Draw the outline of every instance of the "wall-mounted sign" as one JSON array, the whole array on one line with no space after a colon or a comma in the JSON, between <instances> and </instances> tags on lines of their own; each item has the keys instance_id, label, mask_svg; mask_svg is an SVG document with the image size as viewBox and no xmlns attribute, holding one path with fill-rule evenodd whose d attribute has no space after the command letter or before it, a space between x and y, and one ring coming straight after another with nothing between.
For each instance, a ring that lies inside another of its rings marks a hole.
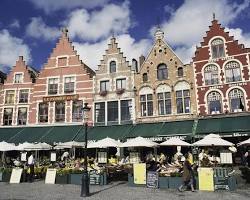
<instances>
[{"instance_id":1,"label":"wall-mounted sign","mask_svg":"<svg viewBox=\"0 0 250 200\"><path fill-rule=\"evenodd\" d=\"M73 95L70 95L56 96L43 97L43 102L47 102L58 101L64 101L77 100L79 97L79 95L77 94Z\"/></svg>"}]
</instances>

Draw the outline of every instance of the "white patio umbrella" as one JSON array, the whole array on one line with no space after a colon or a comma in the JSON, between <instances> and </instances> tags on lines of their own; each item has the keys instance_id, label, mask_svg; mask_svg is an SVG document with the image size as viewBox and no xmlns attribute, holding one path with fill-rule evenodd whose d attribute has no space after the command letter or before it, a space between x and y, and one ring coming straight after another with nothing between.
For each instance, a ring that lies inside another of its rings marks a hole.
<instances>
[{"instance_id":1,"label":"white patio umbrella","mask_svg":"<svg viewBox=\"0 0 250 200\"><path fill-rule=\"evenodd\" d=\"M102 139L92 143L88 145L88 148L104 148L115 147L119 147L123 144L121 143L120 142L108 137L103 139Z\"/></svg>"},{"instance_id":2,"label":"white patio umbrella","mask_svg":"<svg viewBox=\"0 0 250 200\"><path fill-rule=\"evenodd\" d=\"M19 144L16 148L16 150L20 151L24 151L25 149L26 148L34 144L27 142L26 142Z\"/></svg>"},{"instance_id":3,"label":"white patio umbrella","mask_svg":"<svg viewBox=\"0 0 250 200\"><path fill-rule=\"evenodd\" d=\"M154 147L158 146L158 144L145 138L141 137L136 137L136 138L129 140L126 142L120 145L122 146L119 147Z\"/></svg>"},{"instance_id":4,"label":"white patio umbrella","mask_svg":"<svg viewBox=\"0 0 250 200\"><path fill-rule=\"evenodd\" d=\"M169 139L164 142L159 145L161 146L190 146L192 145L178 138L171 138Z\"/></svg>"},{"instance_id":5,"label":"white patio umbrella","mask_svg":"<svg viewBox=\"0 0 250 200\"><path fill-rule=\"evenodd\" d=\"M194 146L233 146L234 144L221 138L220 136L213 134L211 134L204 137L204 138L192 144Z\"/></svg>"},{"instance_id":6,"label":"white patio umbrella","mask_svg":"<svg viewBox=\"0 0 250 200\"><path fill-rule=\"evenodd\" d=\"M52 146L46 143L39 143L31 144L33 143L29 144L28 144L24 146L24 150L27 150L29 151L36 150L34 151L39 150L49 150L53 147Z\"/></svg>"},{"instance_id":7,"label":"white patio umbrella","mask_svg":"<svg viewBox=\"0 0 250 200\"><path fill-rule=\"evenodd\" d=\"M9 151L16 150L16 148L15 144L4 142L6 141L2 141L1 143L0 141L0 151L5 152L5 151Z\"/></svg>"},{"instance_id":8,"label":"white patio umbrella","mask_svg":"<svg viewBox=\"0 0 250 200\"><path fill-rule=\"evenodd\" d=\"M243 145L250 146L250 138L237 144L239 146Z\"/></svg>"},{"instance_id":9,"label":"white patio umbrella","mask_svg":"<svg viewBox=\"0 0 250 200\"><path fill-rule=\"evenodd\" d=\"M62 149L67 148L80 147L84 147L84 142L68 141L70 142L59 143L53 148L56 149Z\"/></svg>"}]
</instances>

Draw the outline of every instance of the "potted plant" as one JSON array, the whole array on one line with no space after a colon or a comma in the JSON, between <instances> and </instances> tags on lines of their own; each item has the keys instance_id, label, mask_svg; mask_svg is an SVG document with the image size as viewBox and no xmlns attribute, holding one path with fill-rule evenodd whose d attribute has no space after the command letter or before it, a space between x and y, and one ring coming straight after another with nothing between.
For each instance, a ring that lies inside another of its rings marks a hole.
<instances>
[{"instance_id":1,"label":"potted plant","mask_svg":"<svg viewBox=\"0 0 250 200\"><path fill-rule=\"evenodd\" d=\"M82 176L83 171L79 169L72 169L71 171L70 169L69 176L69 183L71 184L75 184L79 185L81 184Z\"/></svg>"},{"instance_id":2,"label":"potted plant","mask_svg":"<svg viewBox=\"0 0 250 200\"><path fill-rule=\"evenodd\" d=\"M63 168L58 170L57 169L56 178L56 184L68 184L69 174L69 169Z\"/></svg>"},{"instance_id":3,"label":"potted plant","mask_svg":"<svg viewBox=\"0 0 250 200\"><path fill-rule=\"evenodd\" d=\"M123 94L125 90L122 88L118 89L117 88L116 93L119 95Z\"/></svg>"},{"instance_id":4,"label":"potted plant","mask_svg":"<svg viewBox=\"0 0 250 200\"><path fill-rule=\"evenodd\" d=\"M169 188L174 189L178 188L182 183L182 175L178 172L172 172L171 174L170 172L169 183Z\"/></svg>"},{"instance_id":5,"label":"potted plant","mask_svg":"<svg viewBox=\"0 0 250 200\"><path fill-rule=\"evenodd\" d=\"M107 95L107 91L100 91L99 95L102 96L106 96Z\"/></svg>"}]
</instances>

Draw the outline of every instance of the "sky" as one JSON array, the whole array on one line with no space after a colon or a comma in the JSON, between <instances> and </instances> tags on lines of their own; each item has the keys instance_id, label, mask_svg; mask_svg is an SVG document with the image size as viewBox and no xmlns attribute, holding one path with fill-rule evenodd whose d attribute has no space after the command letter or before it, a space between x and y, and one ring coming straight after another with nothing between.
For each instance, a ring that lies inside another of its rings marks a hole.
<instances>
[{"instance_id":1,"label":"sky","mask_svg":"<svg viewBox=\"0 0 250 200\"><path fill-rule=\"evenodd\" d=\"M0 70L7 72L14 66L18 56L23 56L28 65L40 70L46 62L61 34L61 29L66 26L69 31L69 36L82 61L94 70L98 68L98 66L113 33L117 39L118 45L131 64L132 57L136 59L141 55L147 56L153 44L154 40L153 36L156 27L159 25L165 34L165 40L174 50L184 63L189 63L194 55L195 47L200 45L203 37L211 24L213 13L222 25L241 43L245 44L246 47L250 47L250 0L0 0Z\"/></svg>"}]
</instances>

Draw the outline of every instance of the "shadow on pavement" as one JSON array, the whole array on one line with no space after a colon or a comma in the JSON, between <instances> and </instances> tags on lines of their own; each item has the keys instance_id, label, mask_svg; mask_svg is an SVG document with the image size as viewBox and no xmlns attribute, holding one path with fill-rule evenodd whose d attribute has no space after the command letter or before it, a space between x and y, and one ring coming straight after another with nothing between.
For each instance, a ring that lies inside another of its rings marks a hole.
<instances>
[{"instance_id":1,"label":"shadow on pavement","mask_svg":"<svg viewBox=\"0 0 250 200\"><path fill-rule=\"evenodd\" d=\"M123 181L125 182L120 182L109 187L102 189L98 191L92 192L91 191L90 196L92 196L106 190L108 190L112 188L116 187L120 185L126 184L128 182Z\"/></svg>"}]
</instances>

